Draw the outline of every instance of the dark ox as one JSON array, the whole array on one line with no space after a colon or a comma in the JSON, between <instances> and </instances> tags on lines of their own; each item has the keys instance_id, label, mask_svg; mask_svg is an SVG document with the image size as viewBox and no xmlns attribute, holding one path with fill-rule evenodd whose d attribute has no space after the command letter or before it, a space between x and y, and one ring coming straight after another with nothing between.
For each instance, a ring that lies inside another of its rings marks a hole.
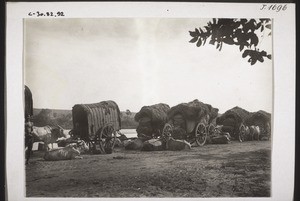
<instances>
[{"instance_id":1,"label":"dark ox","mask_svg":"<svg viewBox=\"0 0 300 201\"><path fill-rule=\"evenodd\" d=\"M166 138L164 139L165 143L165 149L168 150L174 151L187 150L191 149L191 144L188 142L184 140L174 139L170 134L164 137Z\"/></svg>"},{"instance_id":2,"label":"dark ox","mask_svg":"<svg viewBox=\"0 0 300 201\"><path fill-rule=\"evenodd\" d=\"M167 139L166 144L166 150L177 151L183 150L187 150L191 149L191 144L184 140L173 139L175 138L169 137L171 138Z\"/></svg>"}]
</instances>

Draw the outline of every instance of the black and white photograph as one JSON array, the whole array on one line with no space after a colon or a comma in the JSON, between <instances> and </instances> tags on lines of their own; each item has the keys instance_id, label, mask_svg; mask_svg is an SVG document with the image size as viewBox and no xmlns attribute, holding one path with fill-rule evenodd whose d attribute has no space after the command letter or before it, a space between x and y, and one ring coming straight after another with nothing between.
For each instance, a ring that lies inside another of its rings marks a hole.
<instances>
[{"instance_id":1,"label":"black and white photograph","mask_svg":"<svg viewBox=\"0 0 300 201\"><path fill-rule=\"evenodd\" d=\"M280 111L276 113L279 101L275 98L276 86L276 46L274 30L276 19L272 16L220 16L219 14L187 16L130 16L70 17L66 11L57 9L52 11L29 9L28 17L22 19L22 35L21 78L22 98L20 119L24 120L18 135L22 148L19 170L23 170L23 184L24 198L230 198L272 198L274 191L273 185L276 169L274 161L279 134L284 138L295 135L278 132ZM287 4L282 4L279 11Z\"/></svg>"}]
</instances>

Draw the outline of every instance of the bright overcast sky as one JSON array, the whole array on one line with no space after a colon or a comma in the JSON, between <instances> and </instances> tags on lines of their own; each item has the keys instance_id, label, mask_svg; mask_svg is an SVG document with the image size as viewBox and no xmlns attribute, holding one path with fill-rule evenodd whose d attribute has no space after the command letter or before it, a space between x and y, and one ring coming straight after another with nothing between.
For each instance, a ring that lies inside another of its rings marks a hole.
<instances>
[{"instance_id":1,"label":"bright overcast sky","mask_svg":"<svg viewBox=\"0 0 300 201\"><path fill-rule=\"evenodd\" d=\"M237 46L223 45L222 51L218 51L215 46L207 44L198 48L195 44L187 42L191 39L188 31L193 31L196 27L205 26L209 19L170 19L164 18L116 19L25 19L25 84L32 90L34 108L65 109L71 110L75 104L86 103L94 103L106 100L114 100L122 111L129 110L135 112L139 111L142 106L160 103L167 103L171 107L183 102L187 102L197 99L218 108L221 113L237 105L252 112L262 109L268 112L272 112L272 61L267 59L264 63L257 62L253 67L243 57ZM258 47L272 54L272 38L265 35Z\"/></svg>"}]
</instances>

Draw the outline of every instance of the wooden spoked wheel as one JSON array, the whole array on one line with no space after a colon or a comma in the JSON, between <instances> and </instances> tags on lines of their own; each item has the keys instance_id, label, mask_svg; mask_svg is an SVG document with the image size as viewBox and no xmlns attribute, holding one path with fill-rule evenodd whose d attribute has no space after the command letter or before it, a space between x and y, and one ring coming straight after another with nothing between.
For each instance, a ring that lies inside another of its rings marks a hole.
<instances>
[{"instance_id":1,"label":"wooden spoked wheel","mask_svg":"<svg viewBox=\"0 0 300 201\"><path fill-rule=\"evenodd\" d=\"M102 129L100 133L99 142L100 148L103 153L105 153L104 152L108 154L112 153L116 140L116 132L113 126L109 124L110 125L105 125Z\"/></svg>"},{"instance_id":2,"label":"wooden spoked wheel","mask_svg":"<svg viewBox=\"0 0 300 201\"><path fill-rule=\"evenodd\" d=\"M208 127L207 132L208 130L208 136L211 136L215 134L215 126L212 124L211 123Z\"/></svg>"},{"instance_id":3,"label":"wooden spoked wheel","mask_svg":"<svg viewBox=\"0 0 300 201\"><path fill-rule=\"evenodd\" d=\"M239 133L238 138L240 142L241 142L245 141L246 135L246 127L242 124L239 128Z\"/></svg>"},{"instance_id":4,"label":"wooden spoked wheel","mask_svg":"<svg viewBox=\"0 0 300 201\"><path fill-rule=\"evenodd\" d=\"M196 142L198 146L202 146L206 143L207 137L207 130L205 124L202 123L198 123L195 130L195 136Z\"/></svg>"},{"instance_id":5,"label":"wooden spoked wheel","mask_svg":"<svg viewBox=\"0 0 300 201\"><path fill-rule=\"evenodd\" d=\"M173 126L171 124L167 123L164 125L164 127L162 131L162 136L161 134L162 139L166 140L167 138L172 136L173 130Z\"/></svg>"}]
</instances>

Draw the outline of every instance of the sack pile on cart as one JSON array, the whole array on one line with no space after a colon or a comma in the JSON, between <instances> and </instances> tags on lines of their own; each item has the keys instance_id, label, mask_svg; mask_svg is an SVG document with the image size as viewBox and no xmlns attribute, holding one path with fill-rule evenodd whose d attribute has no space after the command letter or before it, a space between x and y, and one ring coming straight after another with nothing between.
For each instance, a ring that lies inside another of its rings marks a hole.
<instances>
[{"instance_id":1,"label":"sack pile on cart","mask_svg":"<svg viewBox=\"0 0 300 201\"><path fill-rule=\"evenodd\" d=\"M251 113L244 109L239 107L235 107L227 111L216 120L217 125L222 125L222 131L225 132L229 133L232 139L238 140L241 142L246 140L248 136L245 124L245 121L250 117Z\"/></svg>"},{"instance_id":2,"label":"sack pile on cart","mask_svg":"<svg viewBox=\"0 0 300 201\"><path fill-rule=\"evenodd\" d=\"M172 107L168 113L169 124L173 125L172 132L172 137L175 139L188 139L190 134L195 132L193 132L196 128L198 123L199 124L200 123L204 125L204 129L206 129L206 126L212 122L212 120L216 118L218 114L218 109L213 107L210 105L202 102L197 99L187 103L182 103Z\"/></svg>"},{"instance_id":3,"label":"sack pile on cart","mask_svg":"<svg viewBox=\"0 0 300 201\"><path fill-rule=\"evenodd\" d=\"M138 138L143 138L144 140L148 140L154 138L156 138L160 136L165 123L167 122L167 112L168 112L170 108L167 104L161 103L153 105L142 107L140 111L136 114L134 118L139 124L136 130L137 132Z\"/></svg>"},{"instance_id":4,"label":"sack pile on cart","mask_svg":"<svg viewBox=\"0 0 300 201\"><path fill-rule=\"evenodd\" d=\"M245 123L250 129L254 126L258 126L260 131L260 135L256 138L259 138L256 140L269 140L271 137L271 114L261 110L259 110L259 111L252 114L250 116L245 122Z\"/></svg>"}]
</instances>

